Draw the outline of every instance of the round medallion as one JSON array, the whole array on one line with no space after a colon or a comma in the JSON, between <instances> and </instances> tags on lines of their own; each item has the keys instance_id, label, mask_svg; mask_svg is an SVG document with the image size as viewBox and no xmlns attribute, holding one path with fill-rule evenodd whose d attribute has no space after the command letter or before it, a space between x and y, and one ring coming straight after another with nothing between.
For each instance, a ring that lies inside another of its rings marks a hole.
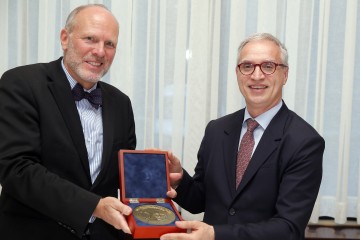
<instances>
[{"instance_id":1,"label":"round medallion","mask_svg":"<svg viewBox=\"0 0 360 240\"><path fill-rule=\"evenodd\" d=\"M133 214L136 219L140 221L148 224L157 225L165 225L169 224L174 221L175 221L175 216L174 212L165 207L149 204L144 204L146 205L141 205L137 207L133 210Z\"/></svg>"}]
</instances>

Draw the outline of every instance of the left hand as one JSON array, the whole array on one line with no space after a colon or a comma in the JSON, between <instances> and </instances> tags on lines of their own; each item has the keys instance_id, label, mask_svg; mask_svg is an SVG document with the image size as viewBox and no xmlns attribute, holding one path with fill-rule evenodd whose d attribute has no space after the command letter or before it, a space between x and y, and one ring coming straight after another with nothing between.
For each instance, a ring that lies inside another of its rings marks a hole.
<instances>
[{"instance_id":1,"label":"left hand","mask_svg":"<svg viewBox=\"0 0 360 240\"><path fill-rule=\"evenodd\" d=\"M183 170L179 159L170 151L168 151L168 156L169 172L170 184L171 188L170 191L167 192L167 196L171 198L175 198L177 195L177 193L175 189L180 183L182 179L183 175Z\"/></svg>"},{"instance_id":2,"label":"left hand","mask_svg":"<svg viewBox=\"0 0 360 240\"><path fill-rule=\"evenodd\" d=\"M169 233L161 236L159 240L215 240L215 235L213 226L207 224L203 222L197 221L178 221L175 223L178 228L185 229L189 229L192 231L188 233Z\"/></svg>"},{"instance_id":3,"label":"left hand","mask_svg":"<svg viewBox=\"0 0 360 240\"><path fill-rule=\"evenodd\" d=\"M169 170L169 174L171 185L171 187L175 189L180 183L183 177L183 170L179 159L170 151L168 151L168 158Z\"/></svg>"}]
</instances>

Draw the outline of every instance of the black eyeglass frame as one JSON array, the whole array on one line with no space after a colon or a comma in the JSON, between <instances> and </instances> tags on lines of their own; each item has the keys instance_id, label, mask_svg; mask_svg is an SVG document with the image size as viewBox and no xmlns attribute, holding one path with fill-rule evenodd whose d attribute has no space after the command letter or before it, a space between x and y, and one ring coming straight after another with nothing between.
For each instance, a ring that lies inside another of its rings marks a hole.
<instances>
[{"instance_id":1,"label":"black eyeglass frame","mask_svg":"<svg viewBox=\"0 0 360 240\"><path fill-rule=\"evenodd\" d=\"M257 64L255 64L247 62L244 62L237 65L238 69L239 69L240 73L246 76L252 75L258 65L261 71L264 75L272 75L276 70L278 66L285 67L287 68L288 66L284 64L280 64L269 61L267 61ZM252 72L247 74L243 73L241 70L240 66L244 64L250 64L254 67ZM275 65L274 70L272 73L265 73L262 68L263 63L264 64L268 64L270 63Z\"/></svg>"}]
</instances>

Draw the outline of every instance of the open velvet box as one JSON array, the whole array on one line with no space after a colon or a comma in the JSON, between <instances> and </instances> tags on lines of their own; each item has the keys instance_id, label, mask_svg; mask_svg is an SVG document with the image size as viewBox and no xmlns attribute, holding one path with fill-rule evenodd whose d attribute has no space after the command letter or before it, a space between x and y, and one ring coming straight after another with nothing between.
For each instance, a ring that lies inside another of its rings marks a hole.
<instances>
[{"instance_id":1,"label":"open velvet box","mask_svg":"<svg viewBox=\"0 0 360 240\"><path fill-rule=\"evenodd\" d=\"M175 226L175 221L182 220L171 199L168 198L166 194L170 187L168 168L167 153L162 151L119 150L119 166L121 194L121 201L125 204L129 205L133 210L132 214L127 219L133 238L158 238L165 233L176 232L184 232L184 230L180 229Z\"/></svg>"}]
</instances>

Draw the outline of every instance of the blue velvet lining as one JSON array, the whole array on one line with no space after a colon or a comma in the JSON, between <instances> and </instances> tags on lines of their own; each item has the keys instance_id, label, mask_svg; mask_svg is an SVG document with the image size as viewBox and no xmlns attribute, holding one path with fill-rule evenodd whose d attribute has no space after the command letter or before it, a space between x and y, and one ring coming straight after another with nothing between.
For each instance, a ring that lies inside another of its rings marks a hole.
<instances>
[{"instance_id":1,"label":"blue velvet lining","mask_svg":"<svg viewBox=\"0 0 360 240\"><path fill-rule=\"evenodd\" d=\"M166 158L166 154L146 153L124 153L123 157L124 161L124 167L125 191L125 198L167 198L166 193L168 189L167 187Z\"/></svg>"},{"instance_id":2,"label":"blue velvet lining","mask_svg":"<svg viewBox=\"0 0 360 240\"><path fill-rule=\"evenodd\" d=\"M156 205L165 207L169 209L173 212L174 212L175 216L175 220L172 222L168 224L162 225L160 226L173 226L175 225L175 221L179 221L179 219L177 215L174 211L170 203L156 203L157 204ZM139 220L135 218L135 219L137 226L154 226L154 225L146 223L146 222L139 221ZM130 203L129 206L133 209L137 207L137 206L149 204L147 203ZM152 205L156 204L151 203L149 203Z\"/></svg>"}]
</instances>

